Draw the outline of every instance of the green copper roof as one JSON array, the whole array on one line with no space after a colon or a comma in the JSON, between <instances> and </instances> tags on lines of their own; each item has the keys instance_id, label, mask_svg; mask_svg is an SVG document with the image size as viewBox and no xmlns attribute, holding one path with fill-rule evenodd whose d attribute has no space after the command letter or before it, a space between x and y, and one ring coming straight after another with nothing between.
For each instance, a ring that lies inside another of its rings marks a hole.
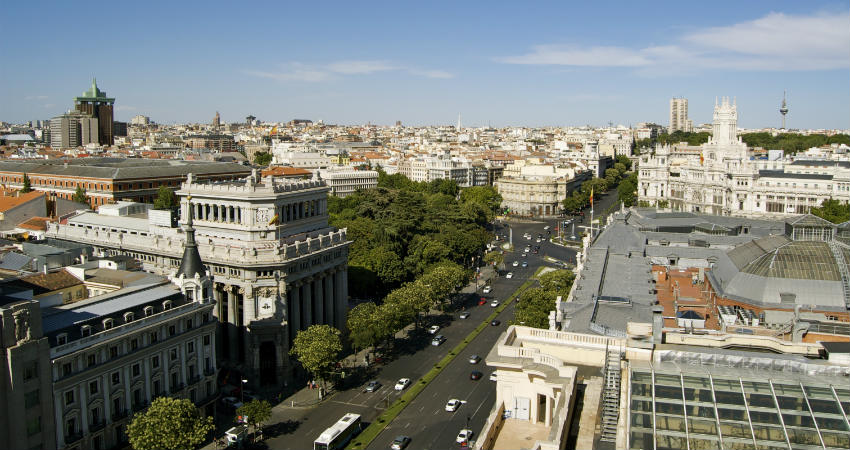
<instances>
[{"instance_id":1,"label":"green copper roof","mask_svg":"<svg viewBox=\"0 0 850 450\"><path fill-rule=\"evenodd\" d=\"M106 93L98 88L96 84L96 80L94 77L92 81L91 89L87 91L84 91L80 97L75 97L75 101L79 102L82 101L94 101L103 102L114 103L115 99L106 97Z\"/></svg>"}]
</instances>

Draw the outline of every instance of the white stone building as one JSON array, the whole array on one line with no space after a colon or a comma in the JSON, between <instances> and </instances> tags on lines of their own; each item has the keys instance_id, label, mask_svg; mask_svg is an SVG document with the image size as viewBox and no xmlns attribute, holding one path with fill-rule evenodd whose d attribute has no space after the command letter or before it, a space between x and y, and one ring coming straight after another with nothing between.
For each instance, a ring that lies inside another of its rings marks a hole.
<instances>
[{"instance_id":1,"label":"white stone building","mask_svg":"<svg viewBox=\"0 0 850 450\"><path fill-rule=\"evenodd\" d=\"M638 199L654 205L667 203L674 211L699 212L722 215L765 216L779 216L808 213L812 207L820 205L824 200L832 198L850 202L850 162L834 160L809 160L805 159L769 161L752 159L746 146L737 135L737 107L726 98L715 106L712 136L708 142L699 147L658 146L653 153L641 155L638 167Z\"/></svg>"},{"instance_id":2,"label":"white stone building","mask_svg":"<svg viewBox=\"0 0 850 450\"><path fill-rule=\"evenodd\" d=\"M345 197L359 190L363 190L377 187L378 179L378 172L373 170L356 170L352 168L334 166L326 170L318 170L320 176L331 189L331 194L341 197Z\"/></svg>"},{"instance_id":3,"label":"white stone building","mask_svg":"<svg viewBox=\"0 0 850 450\"><path fill-rule=\"evenodd\" d=\"M440 179L450 179L455 181L461 187L468 187L473 185L474 175L474 171L472 163L464 157L452 157L448 149L442 153L425 157L415 157L398 161L398 172L417 182L428 182Z\"/></svg>"}]
</instances>

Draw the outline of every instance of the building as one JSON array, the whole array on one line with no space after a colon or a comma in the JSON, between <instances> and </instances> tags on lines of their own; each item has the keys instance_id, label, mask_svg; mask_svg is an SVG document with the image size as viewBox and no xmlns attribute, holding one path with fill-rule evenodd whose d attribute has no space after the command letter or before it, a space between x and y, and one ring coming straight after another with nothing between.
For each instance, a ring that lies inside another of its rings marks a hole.
<instances>
[{"instance_id":1,"label":"building","mask_svg":"<svg viewBox=\"0 0 850 450\"><path fill-rule=\"evenodd\" d=\"M148 125L151 123L150 119L148 116L140 115L136 115L131 119L130 124L133 125L137 125L141 126Z\"/></svg>"},{"instance_id":2,"label":"building","mask_svg":"<svg viewBox=\"0 0 850 450\"><path fill-rule=\"evenodd\" d=\"M50 144L52 148L57 149L73 148L98 143L99 123L98 119L77 111L73 111L60 116L55 117L50 120Z\"/></svg>"},{"instance_id":3,"label":"building","mask_svg":"<svg viewBox=\"0 0 850 450\"><path fill-rule=\"evenodd\" d=\"M316 171L331 189L330 193L338 197L345 197L359 190L364 190L377 187L378 181L378 172L373 170L357 170L349 168L334 168Z\"/></svg>"},{"instance_id":4,"label":"building","mask_svg":"<svg viewBox=\"0 0 850 450\"><path fill-rule=\"evenodd\" d=\"M190 161L111 158L86 158L65 160L0 161L0 182L7 187L20 189L23 185L23 175L27 173L32 189L63 199L72 200L78 186L84 190L91 206L96 207L121 201L153 202L161 185L176 190L191 172L195 175L195 179L218 181L230 180L245 176L250 173L250 168L234 163L200 162Z\"/></svg>"},{"instance_id":5,"label":"building","mask_svg":"<svg viewBox=\"0 0 850 450\"><path fill-rule=\"evenodd\" d=\"M461 187L468 187L473 185L474 176L472 163L464 157L452 157L449 150L446 150L441 153L423 157L416 157L403 159L398 162L398 172L404 175L413 181L422 182L428 182L440 179L449 179L454 181Z\"/></svg>"},{"instance_id":6,"label":"building","mask_svg":"<svg viewBox=\"0 0 850 450\"><path fill-rule=\"evenodd\" d=\"M13 194L3 188L0 192L0 209L0 233L12 231L20 224L34 217L42 217L46 215L46 205L45 196L43 192L34 191L27 193L21 193L15 190Z\"/></svg>"},{"instance_id":7,"label":"building","mask_svg":"<svg viewBox=\"0 0 850 450\"><path fill-rule=\"evenodd\" d=\"M212 126L213 130L217 130L219 129L221 124L220 119L220 115L218 111L216 111L215 115L212 121Z\"/></svg>"},{"instance_id":8,"label":"building","mask_svg":"<svg viewBox=\"0 0 850 450\"><path fill-rule=\"evenodd\" d=\"M198 250L215 278L212 291L217 306L214 315L221 325L219 353L222 361L229 367L241 369L251 386L282 386L297 374L296 365L290 361L289 351L296 332L316 323L329 324L341 330L345 328L347 309L347 266L348 244L345 231L328 227L327 198L329 189L323 180L279 180L254 173L245 179L229 182L201 182L190 175L177 193L180 200L180 223L186 223L191 213L193 218ZM160 220L152 215L161 211L150 211L148 216L133 215L116 217L87 212L68 218L66 223L51 224L47 233L50 238L92 245L97 256L126 255L137 259L146 271L168 276L179 265L185 236L167 220Z\"/></svg>"},{"instance_id":9,"label":"building","mask_svg":"<svg viewBox=\"0 0 850 450\"><path fill-rule=\"evenodd\" d=\"M688 119L688 100L685 98L675 98L675 97L670 100L670 118L668 132L672 133L676 131L691 132L693 129L693 122Z\"/></svg>"},{"instance_id":10,"label":"building","mask_svg":"<svg viewBox=\"0 0 850 450\"><path fill-rule=\"evenodd\" d=\"M495 181L494 186L502 198L501 207L511 214L524 216L545 217L557 216L562 213L564 200L570 192L592 177L590 171L576 173L571 170L565 174L559 174L554 166L534 166L538 169L534 175L505 176ZM544 169L549 169L548 175L539 172Z\"/></svg>"},{"instance_id":11,"label":"building","mask_svg":"<svg viewBox=\"0 0 850 450\"><path fill-rule=\"evenodd\" d=\"M228 152L237 150L233 135L217 134L204 134L202 135L194 135L188 136L185 140L188 148L199 149L208 149L220 152Z\"/></svg>"},{"instance_id":12,"label":"building","mask_svg":"<svg viewBox=\"0 0 850 450\"><path fill-rule=\"evenodd\" d=\"M675 211L696 212L723 215L737 215L753 217L784 217L791 215L808 213L811 208L830 198L850 202L850 162L833 159L811 158L804 156L794 160L755 160L737 134L737 107L727 97L715 105L712 138L700 147L682 146L657 146L653 153L641 155L638 167L638 199L649 204L669 207Z\"/></svg>"},{"instance_id":13,"label":"building","mask_svg":"<svg viewBox=\"0 0 850 450\"><path fill-rule=\"evenodd\" d=\"M113 105L116 99L106 97L106 93L98 89L95 78L93 79L91 89L82 93L80 97L75 97L75 109L81 113L97 119L97 132L96 139L92 138L91 141L106 146L110 146L114 144L113 130Z\"/></svg>"}]
</instances>

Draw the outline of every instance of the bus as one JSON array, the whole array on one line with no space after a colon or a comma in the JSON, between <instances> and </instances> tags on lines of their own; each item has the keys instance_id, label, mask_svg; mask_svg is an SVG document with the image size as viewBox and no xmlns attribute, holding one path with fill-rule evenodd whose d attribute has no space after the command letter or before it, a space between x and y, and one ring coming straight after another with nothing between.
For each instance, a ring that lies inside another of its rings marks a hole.
<instances>
[{"instance_id":1,"label":"bus","mask_svg":"<svg viewBox=\"0 0 850 450\"><path fill-rule=\"evenodd\" d=\"M360 432L361 428L361 418L360 414L348 413L333 425L325 430L314 442L314 450L332 450L343 449L354 436Z\"/></svg>"}]
</instances>

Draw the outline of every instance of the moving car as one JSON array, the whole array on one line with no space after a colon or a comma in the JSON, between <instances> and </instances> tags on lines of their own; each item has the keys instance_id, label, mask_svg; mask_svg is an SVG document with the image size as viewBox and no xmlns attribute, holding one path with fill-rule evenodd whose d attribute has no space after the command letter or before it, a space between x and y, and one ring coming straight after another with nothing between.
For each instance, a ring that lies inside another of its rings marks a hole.
<instances>
[{"instance_id":1,"label":"moving car","mask_svg":"<svg viewBox=\"0 0 850 450\"><path fill-rule=\"evenodd\" d=\"M525 268L528 267L528 263L527 261L523 261L521 265L521 267Z\"/></svg>"},{"instance_id":2,"label":"moving car","mask_svg":"<svg viewBox=\"0 0 850 450\"><path fill-rule=\"evenodd\" d=\"M467 443L470 438L471 438L473 434L472 430L466 429L462 429L457 436L456 441L458 443Z\"/></svg>"},{"instance_id":3,"label":"moving car","mask_svg":"<svg viewBox=\"0 0 850 450\"><path fill-rule=\"evenodd\" d=\"M459 316L460 319L467 319L470 315L470 313L468 312L462 312Z\"/></svg>"},{"instance_id":4,"label":"moving car","mask_svg":"<svg viewBox=\"0 0 850 450\"><path fill-rule=\"evenodd\" d=\"M496 326L500 325L501 322L497 319L495 319L490 322L491 327L492 326Z\"/></svg>"},{"instance_id":5,"label":"moving car","mask_svg":"<svg viewBox=\"0 0 850 450\"><path fill-rule=\"evenodd\" d=\"M485 286L482 290L483 293L486 294L490 293L492 290L491 286Z\"/></svg>"},{"instance_id":6,"label":"moving car","mask_svg":"<svg viewBox=\"0 0 850 450\"><path fill-rule=\"evenodd\" d=\"M382 386L381 383L376 380L371 380L367 385L365 392L375 392Z\"/></svg>"},{"instance_id":7,"label":"moving car","mask_svg":"<svg viewBox=\"0 0 850 450\"><path fill-rule=\"evenodd\" d=\"M485 297L481 297L478 303L479 306L482 305L486 304L487 300Z\"/></svg>"},{"instance_id":8,"label":"moving car","mask_svg":"<svg viewBox=\"0 0 850 450\"><path fill-rule=\"evenodd\" d=\"M461 401L457 399L450 399L445 406L445 410L449 412L453 412L456 411L461 404Z\"/></svg>"},{"instance_id":9,"label":"moving car","mask_svg":"<svg viewBox=\"0 0 850 450\"><path fill-rule=\"evenodd\" d=\"M440 329L440 326L438 325L432 325L427 331L428 333L433 335L437 333Z\"/></svg>"},{"instance_id":10,"label":"moving car","mask_svg":"<svg viewBox=\"0 0 850 450\"><path fill-rule=\"evenodd\" d=\"M482 376L483 375L482 372L478 371L472 371L470 374L470 380L479 380Z\"/></svg>"},{"instance_id":11,"label":"moving car","mask_svg":"<svg viewBox=\"0 0 850 450\"><path fill-rule=\"evenodd\" d=\"M516 261L513 261L512 265L513 267L517 267L519 265L519 261L518 260L514 260Z\"/></svg>"},{"instance_id":12,"label":"moving car","mask_svg":"<svg viewBox=\"0 0 850 450\"><path fill-rule=\"evenodd\" d=\"M437 335L432 339L431 344L433 346L438 346L442 344L446 339L443 335Z\"/></svg>"},{"instance_id":13,"label":"moving car","mask_svg":"<svg viewBox=\"0 0 850 450\"><path fill-rule=\"evenodd\" d=\"M397 436L393 441L390 446L392 450L402 450L410 443L411 439L410 437L401 435L403 436Z\"/></svg>"},{"instance_id":14,"label":"moving car","mask_svg":"<svg viewBox=\"0 0 850 450\"><path fill-rule=\"evenodd\" d=\"M547 225L545 226L544 227L544 231L548 230L551 228L549 227L551 226Z\"/></svg>"},{"instance_id":15,"label":"moving car","mask_svg":"<svg viewBox=\"0 0 850 450\"><path fill-rule=\"evenodd\" d=\"M395 390L400 391L404 389L409 386L411 382L409 378L402 378L400 379L399 379L394 388Z\"/></svg>"},{"instance_id":16,"label":"moving car","mask_svg":"<svg viewBox=\"0 0 850 450\"><path fill-rule=\"evenodd\" d=\"M469 361L470 364L477 364L481 359L479 355L475 354L474 354L470 356Z\"/></svg>"},{"instance_id":17,"label":"moving car","mask_svg":"<svg viewBox=\"0 0 850 450\"><path fill-rule=\"evenodd\" d=\"M531 248L530 247L526 247L524 250L524 253L527 253L531 251Z\"/></svg>"},{"instance_id":18,"label":"moving car","mask_svg":"<svg viewBox=\"0 0 850 450\"><path fill-rule=\"evenodd\" d=\"M497 300L493 300L490 304L491 307L495 307L494 308L499 306L499 301Z\"/></svg>"},{"instance_id":19,"label":"moving car","mask_svg":"<svg viewBox=\"0 0 850 450\"><path fill-rule=\"evenodd\" d=\"M507 279L511 279L513 277L513 273L512 272L508 272L506 275L506 276Z\"/></svg>"}]
</instances>

